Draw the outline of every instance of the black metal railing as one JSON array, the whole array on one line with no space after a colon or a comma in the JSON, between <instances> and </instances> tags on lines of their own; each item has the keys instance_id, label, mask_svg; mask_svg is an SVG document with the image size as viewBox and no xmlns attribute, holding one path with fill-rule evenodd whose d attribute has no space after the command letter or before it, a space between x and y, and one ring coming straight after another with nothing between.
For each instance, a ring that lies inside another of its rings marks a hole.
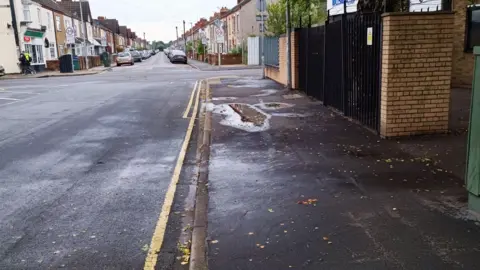
<instances>
[{"instance_id":1,"label":"black metal railing","mask_svg":"<svg viewBox=\"0 0 480 270\"><path fill-rule=\"evenodd\" d=\"M323 26L301 29L299 43L300 49L299 70L300 88L309 95L323 101L324 105L335 108L346 116L356 120L369 127L378 131L379 127L380 102L381 54L382 26L381 13L370 13L366 14L349 14L333 17Z\"/></svg>"}]
</instances>

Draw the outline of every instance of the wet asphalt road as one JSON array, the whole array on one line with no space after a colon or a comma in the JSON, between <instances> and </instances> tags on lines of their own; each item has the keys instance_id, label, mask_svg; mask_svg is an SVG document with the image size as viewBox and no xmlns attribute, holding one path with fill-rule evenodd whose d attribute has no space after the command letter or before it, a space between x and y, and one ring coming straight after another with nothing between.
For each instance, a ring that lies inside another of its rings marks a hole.
<instances>
[{"instance_id":1,"label":"wet asphalt road","mask_svg":"<svg viewBox=\"0 0 480 270\"><path fill-rule=\"evenodd\" d=\"M146 254L145 247L150 243L188 123L182 116L196 80L209 77L232 74L258 75L258 70L207 73L199 71L187 66L170 64L161 52L145 62L129 67L114 68L111 72L90 76L0 81L0 218L0 269L142 269ZM176 237L166 236L174 243ZM160 262L158 267L169 268Z\"/></svg>"}]
</instances>

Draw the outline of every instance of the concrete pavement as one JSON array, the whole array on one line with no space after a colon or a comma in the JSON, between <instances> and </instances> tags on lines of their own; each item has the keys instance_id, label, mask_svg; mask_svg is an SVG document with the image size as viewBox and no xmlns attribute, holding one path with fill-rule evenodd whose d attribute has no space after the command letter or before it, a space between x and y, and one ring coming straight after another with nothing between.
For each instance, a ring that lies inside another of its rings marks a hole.
<instances>
[{"instance_id":1,"label":"concrete pavement","mask_svg":"<svg viewBox=\"0 0 480 270\"><path fill-rule=\"evenodd\" d=\"M116 68L111 72L84 77L70 77L0 81L0 202L0 269L141 269L144 265L172 175L186 132L189 119L182 118L196 80L211 76L187 66L170 64L162 53L140 64ZM157 269L170 269L182 266L178 260L178 243L184 228L188 226L185 220L192 205L194 151L188 151L179 182L162 247L157 259ZM236 74L255 75L259 71L241 71ZM232 74L219 71L218 75Z\"/></svg>"},{"instance_id":2,"label":"concrete pavement","mask_svg":"<svg viewBox=\"0 0 480 270\"><path fill-rule=\"evenodd\" d=\"M218 79L212 86L212 102L206 106L212 113L212 136L208 186L209 195L208 228L208 265L210 270L248 269L478 269L480 251L477 240L480 236L480 229L477 217L468 212L465 203L466 193L462 179L449 170L448 163L457 161L448 156L417 156L405 151L401 141L380 139L369 131L335 114L316 101L295 92L289 92L271 81L254 78Z\"/></svg>"}]
</instances>

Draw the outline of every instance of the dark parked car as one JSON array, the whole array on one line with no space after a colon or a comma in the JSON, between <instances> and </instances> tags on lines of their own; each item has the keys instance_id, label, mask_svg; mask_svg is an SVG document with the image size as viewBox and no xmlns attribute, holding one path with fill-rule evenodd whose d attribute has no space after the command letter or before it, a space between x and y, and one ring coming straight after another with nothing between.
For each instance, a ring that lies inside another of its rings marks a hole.
<instances>
[{"instance_id":1,"label":"dark parked car","mask_svg":"<svg viewBox=\"0 0 480 270\"><path fill-rule=\"evenodd\" d=\"M187 58L186 53L180 50L173 50L170 54L170 62L173 63L180 63L187 64Z\"/></svg>"},{"instance_id":2,"label":"dark parked car","mask_svg":"<svg viewBox=\"0 0 480 270\"><path fill-rule=\"evenodd\" d=\"M143 60L142 61L142 57L141 53L135 50L131 50L130 53L131 55L134 60L134 62L142 62Z\"/></svg>"},{"instance_id":3,"label":"dark parked car","mask_svg":"<svg viewBox=\"0 0 480 270\"><path fill-rule=\"evenodd\" d=\"M0 67L0 76L4 76L5 75L5 71L3 66L1 64Z\"/></svg>"}]
</instances>

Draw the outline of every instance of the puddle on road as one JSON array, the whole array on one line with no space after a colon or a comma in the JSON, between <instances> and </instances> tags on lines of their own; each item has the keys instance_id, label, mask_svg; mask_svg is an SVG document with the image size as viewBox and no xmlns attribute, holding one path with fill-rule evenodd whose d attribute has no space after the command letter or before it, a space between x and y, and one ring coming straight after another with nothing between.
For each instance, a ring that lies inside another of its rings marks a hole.
<instances>
[{"instance_id":1,"label":"puddle on road","mask_svg":"<svg viewBox=\"0 0 480 270\"><path fill-rule=\"evenodd\" d=\"M212 100L215 101L230 101L235 100L238 98L234 97L213 97Z\"/></svg>"},{"instance_id":2,"label":"puddle on road","mask_svg":"<svg viewBox=\"0 0 480 270\"><path fill-rule=\"evenodd\" d=\"M260 100L260 103L253 105L263 110L277 110L281 109L290 108L294 106L294 104L284 103L278 102L274 102L264 103L263 100Z\"/></svg>"},{"instance_id":3,"label":"puddle on road","mask_svg":"<svg viewBox=\"0 0 480 270\"><path fill-rule=\"evenodd\" d=\"M296 118L302 118L311 116L314 115L310 113L308 114L292 113L273 113L270 115L279 117Z\"/></svg>"},{"instance_id":4,"label":"puddle on road","mask_svg":"<svg viewBox=\"0 0 480 270\"><path fill-rule=\"evenodd\" d=\"M259 91L263 93L260 94L253 95L251 96L258 97L263 97L272 95L278 92L278 90L274 89L263 89Z\"/></svg>"},{"instance_id":5,"label":"puddle on road","mask_svg":"<svg viewBox=\"0 0 480 270\"><path fill-rule=\"evenodd\" d=\"M243 130L249 132L259 132L267 130L270 128L269 120L271 116L251 105L247 104L235 103L230 104L226 104L214 105L213 113L222 115L224 117L220 122L221 125L229 126Z\"/></svg>"},{"instance_id":6,"label":"puddle on road","mask_svg":"<svg viewBox=\"0 0 480 270\"><path fill-rule=\"evenodd\" d=\"M233 84L229 84L228 87L233 88L261 88L271 86L275 84L268 80L261 80L254 78L246 78L244 79L240 79L230 83L232 83Z\"/></svg>"}]
</instances>

